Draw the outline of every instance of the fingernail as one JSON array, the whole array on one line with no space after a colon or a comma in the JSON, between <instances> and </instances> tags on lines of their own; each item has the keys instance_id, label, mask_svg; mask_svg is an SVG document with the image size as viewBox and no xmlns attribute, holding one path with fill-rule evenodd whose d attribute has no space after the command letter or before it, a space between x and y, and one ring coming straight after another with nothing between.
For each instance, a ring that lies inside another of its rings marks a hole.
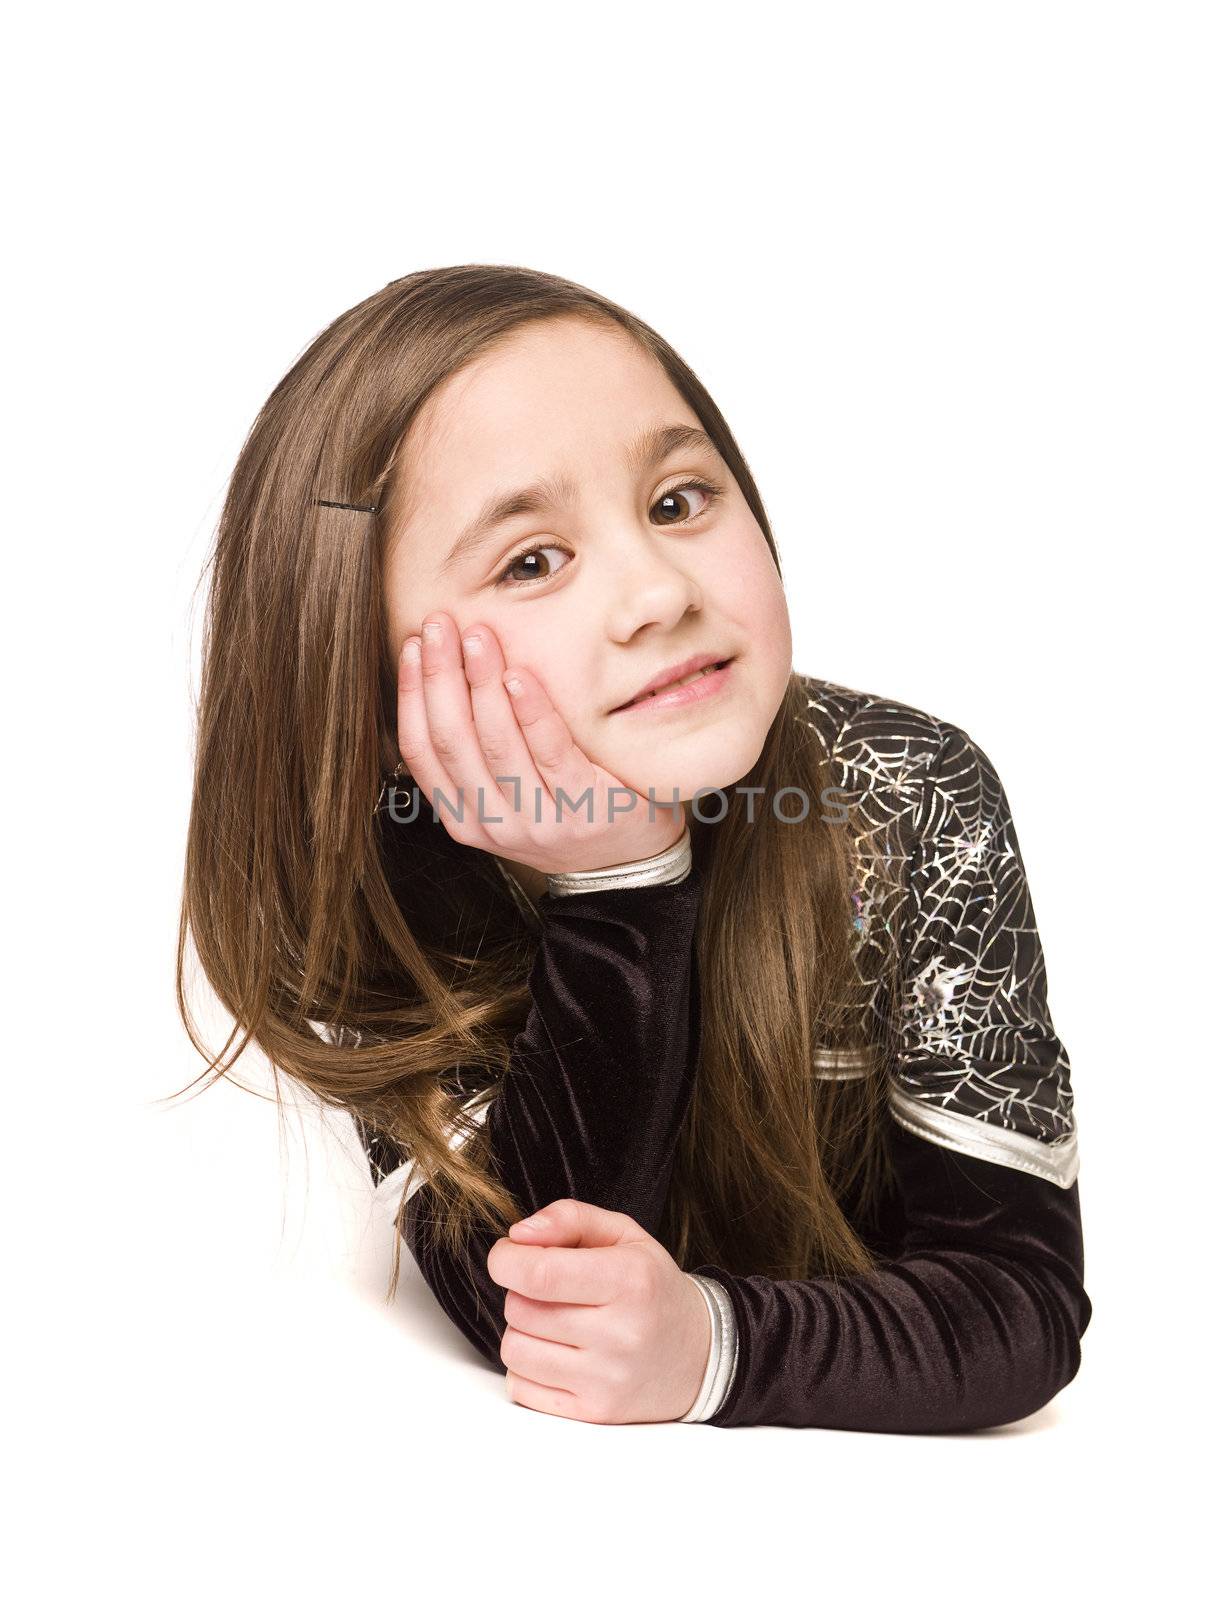
<instances>
[{"instance_id":1,"label":"fingernail","mask_svg":"<svg viewBox=\"0 0 1230 1600\"><path fill-rule=\"evenodd\" d=\"M439 643L442 635L442 625L437 622L424 622L422 629L422 636L428 641L434 643Z\"/></svg>"},{"instance_id":2,"label":"fingernail","mask_svg":"<svg viewBox=\"0 0 1230 1600\"><path fill-rule=\"evenodd\" d=\"M403 643L403 659L411 661L417 661L421 653L420 640L416 637L410 637Z\"/></svg>"},{"instance_id":3,"label":"fingernail","mask_svg":"<svg viewBox=\"0 0 1230 1600\"><path fill-rule=\"evenodd\" d=\"M521 680L516 677L509 677L504 680L506 688L510 694L515 696L521 694L523 686Z\"/></svg>"},{"instance_id":4,"label":"fingernail","mask_svg":"<svg viewBox=\"0 0 1230 1600\"><path fill-rule=\"evenodd\" d=\"M521 1219L513 1225L514 1227L531 1230L540 1230L544 1225L541 1220L531 1219Z\"/></svg>"},{"instance_id":5,"label":"fingernail","mask_svg":"<svg viewBox=\"0 0 1230 1600\"><path fill-rule=\"evenodd\" d=\"M482 649L482 640L480 636L473 635L463 636L462 643L463 650L471 654L476 654Z\"/></svg>"}]
</instances>

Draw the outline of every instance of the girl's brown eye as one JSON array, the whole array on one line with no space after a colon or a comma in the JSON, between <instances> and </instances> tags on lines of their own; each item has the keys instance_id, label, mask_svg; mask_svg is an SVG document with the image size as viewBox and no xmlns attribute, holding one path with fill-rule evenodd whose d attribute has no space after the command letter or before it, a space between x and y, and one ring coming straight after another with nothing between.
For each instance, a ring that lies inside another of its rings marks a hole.
<instances>
[{"instance_id":1,"label":"girl's brown eye","mask_svg":"<svg viewBox=\"0 0 1230 1600\"><path fill-rule=\"evenodd\" d=\"M550 566L542 561L545 552L551 550L561 551L561 547L549 544L539 544L522 550L508 561L495 581L495 587L527 587L553 576ZM546 566L546 570L525 572L524 566L536 562Z\"/></svg>"},{"instance_id":2,"label":"girl's brown eye","mask_svg":"<svg viewBox=\"0 0 1230 1600\"><path fill-rule=\"evenodd\" d=\"M704 507L693 513L690 518L687 514L687 501L683 498L689 491L696 491L708 495L710 505L723 493L718 487L704 480L695 479L677 485L658 498L654 507L666 506L670 508L665 525L669 526L690 520L696 520L709 507Z\"/></svg>"},{"instance_id":3,"label":"girl's brown eye","mask_svg":"<svg viewBox=\"0 0 1230 1600\"><path fill-rule=\"evenodd\" d=\"M675 486L658 498L651 510L663 505L669 507L665 527L698 520L725 491L705 480L694 479ZM546 581L555 574L547 563L545 571L525 571L527 564L540 563L546 552L553 550L562 553L562 547L547 543L538 543L519 551L508 561L491 585L496 588L529 587ZM709 504L688 516L688 501L684 498L691 491L709 496Z\"/></svg>"}]
</instances>

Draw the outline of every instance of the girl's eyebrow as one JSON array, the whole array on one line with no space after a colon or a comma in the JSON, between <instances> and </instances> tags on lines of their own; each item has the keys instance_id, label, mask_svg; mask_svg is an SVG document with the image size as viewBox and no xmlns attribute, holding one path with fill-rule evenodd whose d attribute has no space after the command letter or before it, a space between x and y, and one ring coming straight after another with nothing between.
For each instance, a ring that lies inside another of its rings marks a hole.
<instances>
[{"instance_id":1,"label":"girl's eyebrow","mask_svg":"<svg viewBox=\"0 0 1230 1600\"><path fill-rule=\"evenodd\" d=\"M511 518L528 513L545 512L574 502L577 490L576 481L566 473L553 478L545 478L516 491L498 493L492 496L459 536L439 569L446 572L466 557ZM644 429L631 443L625 453L630 470L643 472L656 465L678 450L686 448L706 450L718 463L725 465L721 454L713 440L704 430L681 424L667 424Z\"/></svg>"}]
</instances>

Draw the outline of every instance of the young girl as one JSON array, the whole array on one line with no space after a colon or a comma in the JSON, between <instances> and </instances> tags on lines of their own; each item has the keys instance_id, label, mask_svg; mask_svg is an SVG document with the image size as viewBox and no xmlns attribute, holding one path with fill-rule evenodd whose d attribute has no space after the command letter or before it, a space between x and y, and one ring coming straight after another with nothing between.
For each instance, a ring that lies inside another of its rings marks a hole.
<instances>
[{"instance_id":1,"label":"young girl","mask_svg":"<svg viewBox=\"0 0 1230 1600\"><path fill-rule=\"evenodd\" d=\"M1074 1378L1088 1321L1070 1065L1049 1016L1043 958L1013 822L996 769L962 729L906 704L795 672L778 554L754 480L718 408L682 358L641 320L593 292L545 273L480 264L403 277L341 316L308 347L263 406L230 481L213 561L177 980L184 1025L216 1074L237 1032L326 1103L351 1113L377 1181L398 1186L398 1226L441 1307L525 1406L596 1423L680 1420L920 1432L985 1427L1030 1415ZM222 1052L210 1054L187 1016L184 957L189 930L206 976L237 1022Z\"/></svg>"}]
</instances>

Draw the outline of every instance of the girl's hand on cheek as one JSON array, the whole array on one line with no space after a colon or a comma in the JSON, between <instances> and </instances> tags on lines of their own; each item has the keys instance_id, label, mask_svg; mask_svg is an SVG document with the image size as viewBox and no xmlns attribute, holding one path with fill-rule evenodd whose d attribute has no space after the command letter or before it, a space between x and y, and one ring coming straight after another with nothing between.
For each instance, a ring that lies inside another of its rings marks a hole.
<instances>
[{"instance_id":1,"label":"girl's hand on cheek","mask_svg":"<svg viewBox=\"0 0 1230 1600\"><path fill-rule=\"evenodd\" d=\"M525 668L508 669L496 634L483 623L466 628L466 638L478 640L477 650L464 649L456 626L447 612L428 613L420 644L413 635L403 647L398 671L398 743L404 765L450 835L459 842L525 864L544 873L580 871L627 864L657 855L682 838L687 826L683 808L664 795L656 807L594 763L582 751L539 680Z\"/></svg>"},{"instance_id":2,"label":"girl's hand on cheek","mask_svg":"<svg viewBox=\"0 0 1230 1600\"><path fill-rule=\"evenodd\" d=\"M627 1423L677 1420L689 1410L699 1393L709 1355L711 1337L708 1311L700 1291L659 1243L627 1215L563 1197L515 1225L491 1247L486 1264L493 1281L507 1288L501 1359L507 1368L506 1385L511 1400L544 1412L596 1423Z\"/></svg>"}]
</instances>

